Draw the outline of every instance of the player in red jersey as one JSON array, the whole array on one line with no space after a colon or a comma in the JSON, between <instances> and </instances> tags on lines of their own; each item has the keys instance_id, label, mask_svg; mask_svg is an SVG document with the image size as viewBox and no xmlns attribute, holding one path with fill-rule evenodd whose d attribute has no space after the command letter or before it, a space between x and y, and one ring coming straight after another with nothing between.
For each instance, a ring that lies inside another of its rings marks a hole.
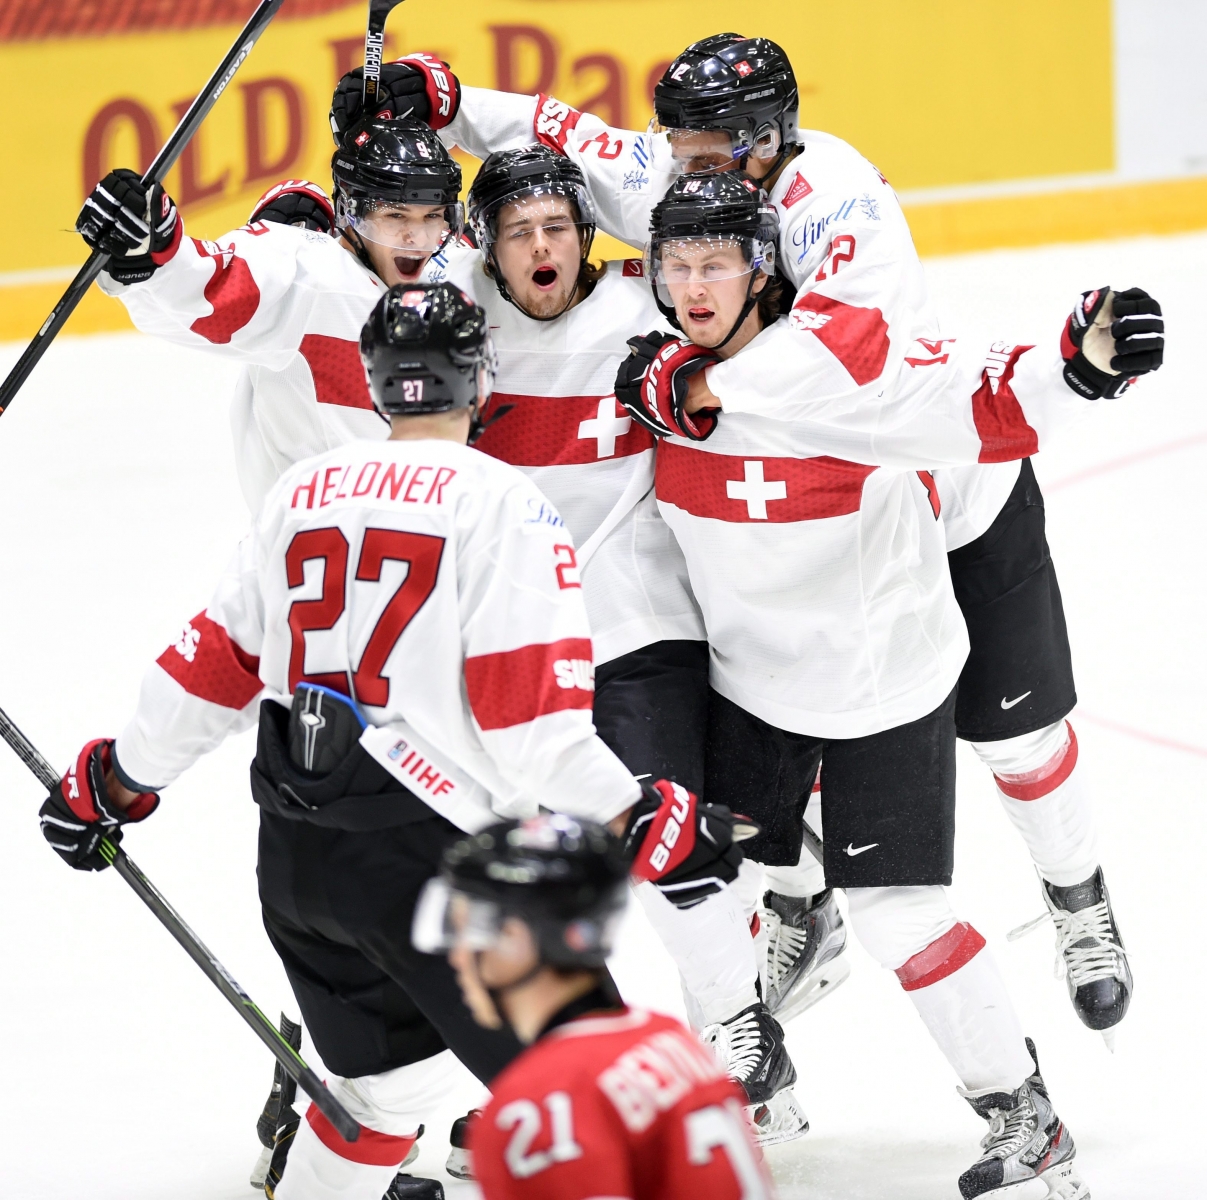
<instances>
[{"instance_id":1,"label":"player in red jersey","mask_svg":"<svg viewBox=\"0 0 1207 1200\"><path fill-rule=\"evenodd\" d=\"M627 864L619 842L601 826L557 813L503 823L457 843L445 853L442 876L429 884L416 915L414 937L420 950L446 949L474 1018L489 1029L508 1024L528 1048L492 1082L493 1099L470 1128L476 1175L486 1200L762 1200L774 1195L743 1111L745 1096L703 1046L676 1019L626 1007L616 990L605 961L625 903Z\"/></svg>"}]
</instances>

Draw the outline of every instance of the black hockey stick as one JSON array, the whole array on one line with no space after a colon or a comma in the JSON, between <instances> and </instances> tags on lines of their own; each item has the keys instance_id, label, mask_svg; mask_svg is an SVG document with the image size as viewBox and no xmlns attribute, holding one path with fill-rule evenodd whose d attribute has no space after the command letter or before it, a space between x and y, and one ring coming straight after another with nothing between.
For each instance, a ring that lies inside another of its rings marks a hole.
<instances>
[{"instance_id":1,"label":"black hockey stick","mask_svg":"<svg viewBox=\"0 0 1207 1200\"><path fill-rule=\"evenodd\" d=\"M189 108L142 178L145 186L162 181L230 82L285 0L262 0L231 48ZM0 386L0 417L5 412L29 375L93 282L107 264L110 256L106 252L93 250L57 304Z\"/></svg>"},{"instance_id":2,"label":"black hockey stick","mask_svg":"<svg viewBox=\"0 0 1207 1200\"><path fill-rule=\"evenodd\" d=\"M362 102L362 116L370 115L378 99L380 91L380 77L384 51L384 33L387 16L404 0L370 0L365 42Z\"/></svg>"},{"instance_id":3,"label":"black hockey stick","mask_svg":"<svg viewBox=\"0 0 1207 1200\"><path fill-rule=\"evenodd\" d=\"M295 1080L346 1141L353 1142L359 1138L360 1126L309 1067L290 1043L278 1030L137 866L117 844L106 838L101 841L101 853L179 943L268 1048L290 1077ZM60 778L47 761L0 708L0 735L48 791L59 785Z\"/></svg>"}]
</instances>

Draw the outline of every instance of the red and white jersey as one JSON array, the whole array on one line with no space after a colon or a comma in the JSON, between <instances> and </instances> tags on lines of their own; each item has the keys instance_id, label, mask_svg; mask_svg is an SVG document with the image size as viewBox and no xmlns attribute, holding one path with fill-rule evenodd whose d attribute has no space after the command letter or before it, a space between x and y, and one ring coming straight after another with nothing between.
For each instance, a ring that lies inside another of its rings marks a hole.
<instances>
[{"instance_id":1,"label":"red and white jersey","mask_svg":"<svg viewBox=\"0 0 1207 1200\"><path fill-rule=\"evenodd\" d=\"M218 353L245 364L246 370L237 388L232 413L238 474L246 500L254 513L281 473L299 461L358 438L387 438L390 426L373 408L358 350L359 331L386 286L337 240L318 232L272 222L254 222L211 242L180 235L171 256L147 281L126 286L101 273L101 290L122 299L137 329L182 345ZM434 257L425 269L423 279L436 283L448 274L449 259L466 252L455 248Z\"/></svg>"},{"instance_id":2,"label":"red and white jersey","mask_svg":"<svg viewBox=\"0 0 1207 1200\"><path fill-rule=\"evenodd\" d=\"M633 1009L615 1014L582 1016L557 1027L536 1042L492 1082L493 1098L469 1131L475 1172L485 1200L770 1200L774 1193L743 1112L744 1096L708 1052L677 1020Z\"/></svg>"},{"instance_id":3,"label":"red and white jersey","mask_svg":"<svg viewBox=\"0 0 1207 1200\"><path fill-rule=\"evenodd\" d=\"M589 547L581 575L597 664L663 639L704 639L703 620L689 588L683 555L659 514L653 496L654 438L617 404L613 389L618 364L630 353L626 338L666 325L637 261L612 262L589 296L555 321L534 321L505 299L479 263L470 279L457 280L486 310L500 365L486 417L490 423L475 447L518 467L541 489L565 521L580 552ZM590 540L615 511L624 515L596 546Z\"/></svg>"},{"instance_id":4,"label":"red and white jersey","mask_svg":"<svg viewBox=\"0 0 1207 1200\"><path fill-rule=\"evenodd\" d=\"M354 695L374 728L403 722L493 798L459 804L454 785L428 777L411 789L463 828L474 831L502 815L528 815L538 805L605 822L631 806L639 785L594 733L592 647L571 538L562 520L529 480L510 466L445 439L383 442L356 441L294 466L275 486L204 612L195 617L146 674L136 714L116 742L123 770L146 786L163 787L229 734L254 724L261 699L288 700L300 679Z\"/></svg>"}]
</instances>

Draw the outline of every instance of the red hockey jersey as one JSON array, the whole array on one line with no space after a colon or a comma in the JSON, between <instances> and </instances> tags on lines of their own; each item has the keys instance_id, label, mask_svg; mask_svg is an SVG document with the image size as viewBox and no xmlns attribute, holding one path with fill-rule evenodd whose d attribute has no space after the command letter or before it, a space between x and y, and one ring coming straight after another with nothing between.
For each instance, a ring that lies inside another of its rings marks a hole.
<instances>
[{"instance_id":1,"label":"red hockey jersey","mask_svg":"<svg viewBox=\"0 0 1207 1200\"><path fill-rule=\"evenodd\" d=\"M616 1014L583 1016L558 1027L538 1041L493 1082L493 1099L470 1130L475 1172L486 1200L767 1200L774 1194L743 1113L744 1096L704 1047L681 1024L669 1017L631 1009Z\"/></svg>"}]
</instances>

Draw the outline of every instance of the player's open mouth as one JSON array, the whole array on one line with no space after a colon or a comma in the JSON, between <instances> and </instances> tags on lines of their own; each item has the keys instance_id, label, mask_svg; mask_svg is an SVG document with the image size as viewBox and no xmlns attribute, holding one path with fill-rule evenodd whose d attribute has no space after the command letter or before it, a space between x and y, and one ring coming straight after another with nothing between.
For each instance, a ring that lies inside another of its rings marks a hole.
<instances>
[{"instance_id":1,"label":"player's open mouth","mask_svg":"<svg viewBox=\"0 0 1207 1200\"><path fill-rule=\"evenodd\" d=\"M405 278L417 276L427 261L427 255L415 256L407 256L395 255L393 260L396 270Z\"/></svg>"},{"instance_id":2,"label":"player's open mouth","mask_svg":"<svg viewBox=\"0 0 1207 1200\"><path fill-rule=\"evenodd\" d=\"M549 291L557 281L558 273L555 267L546 265L537 268L532 275L533 282L542 291Z\"/></svg>"},{"instance_id":3,"label":"player's open mouth","mask_svg":"<svg viewBox=\"0 0 1207 1200\"><path fill-rule=\"evenodd\" d=\"M688 311L689 320L698 323L705 323L710 320L715 316L715 311L705 307L690 307Z\"/></svg>"}]
</instances>

